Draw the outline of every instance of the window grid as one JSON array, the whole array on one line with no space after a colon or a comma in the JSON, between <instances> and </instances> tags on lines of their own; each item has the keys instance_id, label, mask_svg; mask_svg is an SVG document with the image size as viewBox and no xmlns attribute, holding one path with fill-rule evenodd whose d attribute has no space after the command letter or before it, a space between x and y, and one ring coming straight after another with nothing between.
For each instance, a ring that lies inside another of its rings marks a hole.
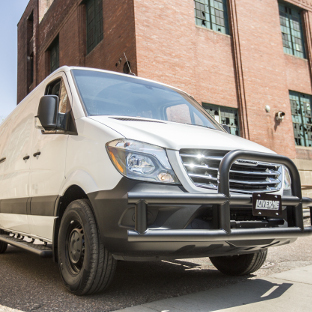
<instances>
[{"instance_id":1,"label":"window grid","mask_svg":"<svg viewBox=\"0 0 312 312\"><path fill-rule=\"evenodd\" d=\"M312 125L311 102L311 95L303 94L296 92L290 91L289 95L290 97L290 103L291 107L292 119L294 131L295 144L298 146L312 146Z\"/></svg>"},{"instance_id":2,"label":"window grid","mask_svg":"<svg viewBox=\"0 0 312 312\"><path fill-rule=\"evenodd\" d=\"M227 5L226 0L194 0L195 8L195 17L196 25L208 28L225 34L229 34L229 30L227 12Z\"/></svg>"},{"instance_id":3,"label":"window grid","mask_svg":"<svg viewBox=\"0 0 312 312\"><path fill-rule=\"evenodd\" d=\"M288 54L294 55L305 59L305 51L304 46L302 25L300 11L296 8L292 6L291 7L283 3L279 3L280 24L281 28L284 52Z\"/></svg>"},{"instance_id":4,"label":"window grid","mask_svg":"<svg viewBox=\"0 0 312 312\"><path fill-rule=\"evenodd\" d=\"M87 29L87 53L91 52L95 47L103 38L103 11L102 0L87 0L86 3L86 7Z\"/></svg>"},{"instance_id":5,"label":"window grid","mask_svg":"<svg viewBox=\"0 0 312 312\"><path fill-rule=\"evenodd\" d=\"M212 104L203 103L203 107L215 120L221 124L222 124L226 125L230 127L230 132L231 134L239 136L240 135L239 126L238 110L234 108L220 106Z\"/></svg>"}]
</instances>

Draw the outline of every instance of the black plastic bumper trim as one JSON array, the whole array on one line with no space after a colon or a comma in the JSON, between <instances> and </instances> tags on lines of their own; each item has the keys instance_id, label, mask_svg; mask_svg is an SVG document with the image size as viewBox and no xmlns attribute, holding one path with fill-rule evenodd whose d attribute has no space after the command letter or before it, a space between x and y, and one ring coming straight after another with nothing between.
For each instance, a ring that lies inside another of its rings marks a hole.
<instances>
[{"instance_id":1,"label":"black plastic bumper trim","mask_svg":"<svg viewBox=\"0 0 312 312\"><path fill-rule=\"evenodd\" d=\"M0 213L15 214L22 214L44 216L54 216L55 204L59 196L55 195L56 196L46 196L32 197L22 198L4 199L0 200Z\"/></svg>"},{"instance_id":2,"label":"black plastic bumper trim","mask_svg":"<svg viewBox=\"0 0 312 312\"><path fill-rule=\"evenodd\" d=\"M147 204L195 204L193 205L200 204L222 204L226 202L227 198L222 194L209 194L205 195L199 194L189 194L187 193L178 195L176 194L168 194L148 193L132 192L128 192L128 204L136 204L142 200Z\"/></svg>"},{"instance_id":3,"label":"black plastic bumper trim","mask_svg":"<svg viewBox=\"0 0 312 312\"><path fill-rule=\"evenodd\" d=\"M152 193L128 192L128 204L136 204L142 200L147 204L176 204L174 205L183 204L192 204L196 205L211 204L223 204L228 201L233 205L251 205L252 201L252 195L232 195L228 198L223 194L190 194L186 193L177 195L178 194L164 194ZM312 200L309 198L302 198L302 202L298 197L294 196L282 196L282 205L284 206L291 205L289 206L298 205L301 201L304 207L308 207L312 206Z\"/></svg>"},{"instance_id":4,"label":"black plastic bumper trim","mask_svg":"<svg viewBox=\"0 0 312 312\"><path fill-rule=\"evenodd\" d=\"M248 229L232 229L230 235L224 230L193 230L185 229L181 230L149 229L143 234L139 234L138 232L132 230L128 230L128 241L131 242L204 242L229 241L236 240L269 239L273 237L275 239L285 239L296 238L300 236L312 235L312 226L311 226L304 229L304 231L297 227L292 228Z\"/></svg>"}]
</instances>

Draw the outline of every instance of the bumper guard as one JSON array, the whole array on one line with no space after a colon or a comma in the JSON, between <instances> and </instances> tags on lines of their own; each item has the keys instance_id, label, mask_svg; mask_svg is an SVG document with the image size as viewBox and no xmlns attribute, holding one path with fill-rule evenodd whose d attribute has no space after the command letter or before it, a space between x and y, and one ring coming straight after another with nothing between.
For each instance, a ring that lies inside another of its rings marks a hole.
<instances>
[{"instance_id":1,"label":"bumper guard","mask_svg":"<svg viewBox=\"0 0 312 312\"><path fill-rule=\"evenodd\" d=\"M288 158L284 156L264 153L236 150L227 153L221 162L219 168L219 181L217 194L193 194L187 193L178 195L172 194L144 193L128 192L128 204L135 204L135 230L128 230L128 241L133 242L191 242L240 240L267 239L289 239L312 234L312 218L310 227L304 227L303 222L303 207L310 207L310 216L312 217L312 199L308 198L302 198L300 178L299 173L294 163ZM260 161L264 162L277 163L286 166L290 173L292 184L292 196L282 196L282 205L287 207L287 213L292 219L293 226L289 227L261 228L255 229L231 229L230 224L230 205L251 205L252 201L252 194L248 195L231 195L229 188L229 172L232 165L237 159ZM219 229L209 230L203 230L183 229L179 230L161 229L147 229L147 206L151 204L176 205L182 204L195 205L213 204L218 206L218 219Z\"/></svg>"}]
</instances>

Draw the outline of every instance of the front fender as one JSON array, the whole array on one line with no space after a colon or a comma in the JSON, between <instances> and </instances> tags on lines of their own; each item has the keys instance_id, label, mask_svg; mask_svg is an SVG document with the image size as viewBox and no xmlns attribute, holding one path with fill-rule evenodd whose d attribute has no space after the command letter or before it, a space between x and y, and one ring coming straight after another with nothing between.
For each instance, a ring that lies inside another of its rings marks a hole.
<instances>
[{"instance_id":1,"label":"front fender","mask_svg":"<svg viewBox=\"0 0 312 312\"><path fill-rule=\"evenodd\" d=\"M73 185L76 185L80 187L86 194L98 191L99 189L98 185L97 184L91 175L87 172L83 170L76 170L68 175L62 186L60 190L60 196L63 196L68 188Z\"/></svg>"}]
</instances>

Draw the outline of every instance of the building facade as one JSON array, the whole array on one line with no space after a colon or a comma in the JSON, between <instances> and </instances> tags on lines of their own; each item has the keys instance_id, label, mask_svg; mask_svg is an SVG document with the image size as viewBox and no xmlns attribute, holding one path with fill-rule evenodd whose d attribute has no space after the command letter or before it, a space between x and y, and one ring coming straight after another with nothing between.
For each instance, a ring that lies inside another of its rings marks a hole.
<instances>
[{"instance_id":1,"label":"building facade","mask_svg":"<svg viewBox=\"0 0 312 312\"><path fill-rule=\"evenodd\" d=\"M56 68L63 65L72 65L93 67L128 73L132 71L136 75L169 84L184 90L195 97L218 121L229 125L232 133L254 141L293 159L300 170L304 194L312 196L312 79L312 0L289 0L285 1L271 0L122 0L30 0L28 5L18 25L18 102Z\"/></svg>"}]
</instances>

